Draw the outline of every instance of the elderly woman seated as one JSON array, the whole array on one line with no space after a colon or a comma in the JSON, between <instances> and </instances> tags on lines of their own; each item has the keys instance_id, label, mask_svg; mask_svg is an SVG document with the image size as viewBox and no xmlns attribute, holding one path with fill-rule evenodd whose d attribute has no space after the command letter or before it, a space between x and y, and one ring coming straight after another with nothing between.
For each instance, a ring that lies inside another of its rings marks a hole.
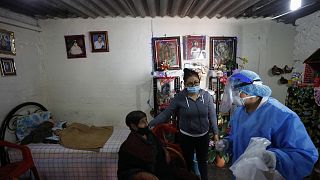
<instances>
[{"instance_id":1,"label":"elderly woman seated","mask_svg":"<svg viewBox=\"0 0 320 180\"><path fill-rule=\"evenodd\" d=\"M192 173L188 172L186 168L176 166L176 164L171 162L169 154L149 128L146 114L141 111L134 111L129 113L126 117L126 125L130 128L131 132L128 137L123 143L120 148L119 153L118 170L117 174L119 180L124 180L129 179L138 180L172 180L195 180L199 178Z\"/></svg>"}]
</instances>

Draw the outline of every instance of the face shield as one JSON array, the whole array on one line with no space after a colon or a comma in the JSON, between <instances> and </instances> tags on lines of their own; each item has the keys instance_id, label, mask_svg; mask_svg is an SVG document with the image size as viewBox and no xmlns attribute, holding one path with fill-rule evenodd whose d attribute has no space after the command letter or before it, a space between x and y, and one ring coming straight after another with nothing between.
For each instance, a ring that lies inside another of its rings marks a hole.
<instances>
[{"instance_id":1,"label":"face shield","mask_svg":"<svg viewBox=\"0 0 320 180\"><path fill-rule=\"evenodd\" d=\"M224 91L221 104L220 107L220 111L223 113L227 113L231 108L233 104L239 106L244 105L244 101L240 98L240 94L241 88L242 87L253 84L262 84L261 80L259 79L253 80L239 73L238 73L229 77L226 85ZM247 98L255 97L256 96L251 96Z\"/></svg>"}]
</instances>

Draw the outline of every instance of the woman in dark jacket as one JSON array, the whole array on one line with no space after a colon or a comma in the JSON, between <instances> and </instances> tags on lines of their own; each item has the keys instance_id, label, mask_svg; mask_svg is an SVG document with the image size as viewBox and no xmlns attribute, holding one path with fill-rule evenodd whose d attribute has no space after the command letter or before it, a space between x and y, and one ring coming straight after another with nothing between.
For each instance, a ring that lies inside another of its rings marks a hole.
<instances>
[{"instance_id":1,"label":"woman in dark jacket","mask_svg":"<svg viewBox=\"0 0 320 180\"><path fill-rule=\"evenodd\" d=\"M190 173L186 169L182 169L169 164L170 159L168 155L163 147L160 142L150 130L148 126L147 118L145 113L141 111L133 111L128 114L126 118L126 125L130 128L131 132L128 137L123 143L120 148L119 152L118 169L117 174L119 180L133 180L137 179L142 180L146 179L147 180L194 180L198 179L196 176Z\"/></svg>"}]
</instances>

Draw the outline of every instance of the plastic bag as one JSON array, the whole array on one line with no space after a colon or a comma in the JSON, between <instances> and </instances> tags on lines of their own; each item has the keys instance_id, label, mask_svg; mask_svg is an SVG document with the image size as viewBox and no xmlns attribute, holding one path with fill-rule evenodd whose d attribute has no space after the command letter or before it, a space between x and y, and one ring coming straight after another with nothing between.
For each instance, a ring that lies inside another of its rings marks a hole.
<instances>
[{"instance_id":1,"label":"plastic bag","mask_svg":"<svg viewBox=\"0 0 320 180\"><path fill-rule=\"evenodd\" d=\"M237 180L282 180L284 179L277 170L271 169L268 168L265 163L263 159L263 155L266 151L266 147L270 145L271 143L270 141L264 138L258 137L255 137L251 138L250 142L244 153L236 160L230 168Z\"/></svg>"}]
</instances>

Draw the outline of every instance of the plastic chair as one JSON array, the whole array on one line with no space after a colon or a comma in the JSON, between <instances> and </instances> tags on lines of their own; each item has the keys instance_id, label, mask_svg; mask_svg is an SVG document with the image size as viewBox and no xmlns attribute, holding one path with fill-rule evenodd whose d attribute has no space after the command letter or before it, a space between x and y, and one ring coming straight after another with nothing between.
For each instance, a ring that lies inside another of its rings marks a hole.
<instances>
[{"instance_id":1,"label":"plastic chair","mask_svg":"<svg viewBox=\"0 0 320 180\"><path fill-rule=\"evenodd\" d=\"M1 164L0 171L0 179L2 180L17 179L23 174L30 169L32 172L36 180L40 180L38 172L34 164L33 160L32 155L29 148L27 146L15 144L10 142L0 140L0 147L2 151L5 150L5 147L10 148L17 149L21 151L23 160L17 162L13 162L6 164Z\"/></svg>"}]
</instances>

